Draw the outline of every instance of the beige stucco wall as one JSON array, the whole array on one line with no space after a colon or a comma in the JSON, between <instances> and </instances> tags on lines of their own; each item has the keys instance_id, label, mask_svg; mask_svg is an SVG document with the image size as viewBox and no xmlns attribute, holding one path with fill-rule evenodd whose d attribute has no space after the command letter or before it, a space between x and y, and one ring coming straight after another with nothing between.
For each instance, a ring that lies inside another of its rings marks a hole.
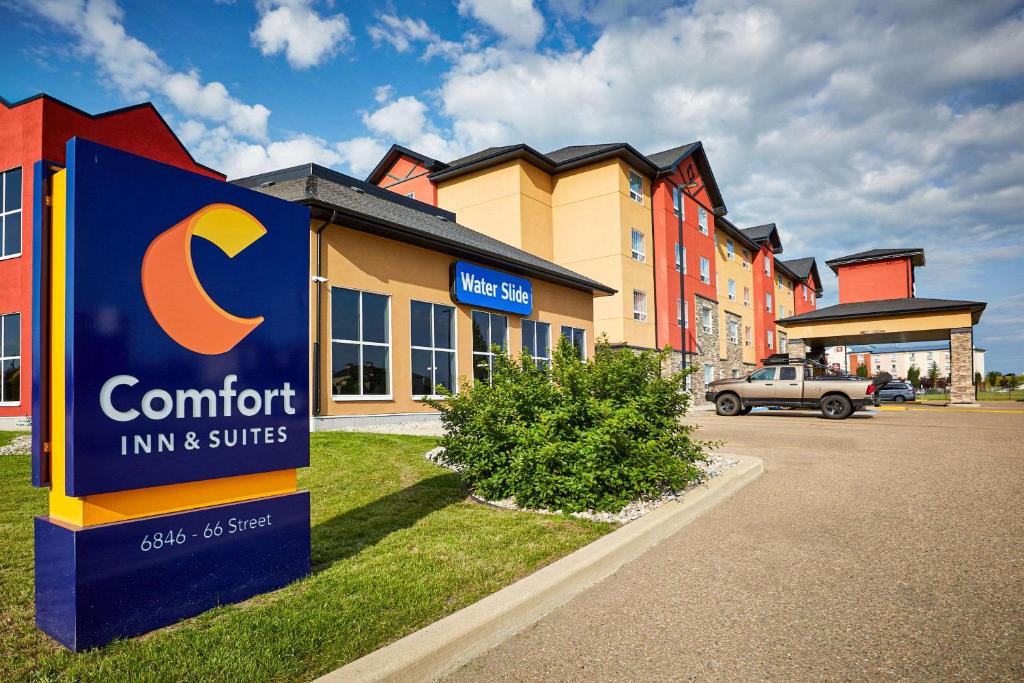
<instances>
[{"instance_id":1,"label":"beige stucco wall","mask_svg":"<svg viewBox=\"0 0 1024 683\"><path fill-rule=\"evenodd\" d=\"M744 268L743 247L734 240L734 257L730 260L727 256L727 241L730 237L722 230L717 230L716 251L716 270L719 290L718 295L719 307L741 317L741 336L745 335L745 328L750 327L751 335L756 334L755 327L754 306L753 264L748 262ZM720 327L719 343L721 359L727 358L728 339L727 316L719 315ZM743 345L743 363L756 364L754 341L744 337L742 341ZM736 300L730 300L728 296L728 283L730 279L736 281ZM744 287L749 290L750 304L744 306Z\"/></svg>"},{"instance_id":2,"label":"beige stucco wall","mask_svg":"<svg viewBox=\"0 0 1024 683\"><path fill-rule=\"evenodd\" d=\"M322 285L321 415L355 415L430 412L431 407L411 397L410 305L412 300L456 306L456 362L459 379L472 378L472 339L471 308L451 302L449 272L455 257L343 227L331 226L324 231L321 274L329 280ZM388 295L390 299L391 347L390 356L391 398L335 399L331 394L330 292L332 287L341 287ZM528 277L533 285L534 309L529 318L552 324L552 344L556 343L561 324L587 329L588 356L593 354L594 337L592 295L588 293ZM522 348L521 316L507 314L509 326L509 348L516 352ZM315 265L315 238L311 237L311 273ZM311 339L315 338L315 316L311 315ZM310 301L315 301L315 284Z\"/></svg>"}]
</instances>

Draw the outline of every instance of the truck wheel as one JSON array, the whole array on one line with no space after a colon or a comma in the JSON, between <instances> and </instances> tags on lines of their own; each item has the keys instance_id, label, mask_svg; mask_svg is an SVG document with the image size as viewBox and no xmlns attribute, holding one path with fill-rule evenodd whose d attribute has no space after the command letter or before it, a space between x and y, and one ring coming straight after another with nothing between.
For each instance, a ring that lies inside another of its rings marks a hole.
<instances>
[{"instance_id":1,"label":"truck wheel","mask_svg":"<svg viewBox=\"0 0 1024 683\"><path fill-rule=\"evenodd\" d=\"M738 414L742 407L738 397L732 394L726 394L716 398L716 411L718 415L725 416L734 416Z\"/></svg>"},{"instance_id":2,"label":"truck wheel","mask_svg":"<svg viewBox=\"0 0 1024 683\"><path fill-rule=\"evenodd\" d=\"M846 419L853 411L853 407L851 402L846 396L835 394L827 396L822 400L821 407L821 411L824 417L828 419Z\"/></svg>"},{"instance_id":3,"label":"truck wheel","mask_svg":"<svg viewBox=\"0 0 1024 683\"><path fill-rule=\"evenodd\" d=\"M894 403L901 404L905 402L905 398L901 395L897 395L894 399Z\"/></svg>"},{"instance_id":4,"label":"truck wheel","mask_svg":"<svg viewBox=\"0 0 1024 683\"><path fill-rule=\"evenodd\" d=\"M740 410L738 414L742 416L742 415L746 415L749 414L752 410L752 406L745 406Z\"/></svg>"}]
</instances>

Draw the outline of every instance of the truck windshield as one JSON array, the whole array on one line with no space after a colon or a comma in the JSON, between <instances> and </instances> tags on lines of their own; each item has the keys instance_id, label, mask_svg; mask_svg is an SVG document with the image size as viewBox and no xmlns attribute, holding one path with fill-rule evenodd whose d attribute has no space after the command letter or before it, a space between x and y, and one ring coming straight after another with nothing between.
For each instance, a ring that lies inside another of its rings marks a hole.
<instances>
[{"instance_id":1,"label":"truck windshield","mask_svg":"<svg viewBox=\"0 0 1024 683\"><path fill-rule=\"evenodd\" d=\"M751 380L758 381L773 380L775 377L776 368L763 368L752 373Z\"/></svg>"}]
</instances>

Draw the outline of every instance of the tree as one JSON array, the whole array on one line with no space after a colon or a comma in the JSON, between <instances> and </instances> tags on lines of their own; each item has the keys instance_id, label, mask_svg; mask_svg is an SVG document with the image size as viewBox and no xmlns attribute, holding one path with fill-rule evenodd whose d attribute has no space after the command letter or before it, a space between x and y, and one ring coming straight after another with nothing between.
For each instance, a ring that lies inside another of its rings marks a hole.
<instances>
[{"instance_id":1,"label":"tree","mask_svg":"<svg viewBox=\"0 0 1024 683\"><path fill-rule=\"evenodd\" d=\"M907 379L915 389L920 389L921 382L920 381L921 370L916 365L912 365L908 368L907 375Z\"/></svg>"},{"instance_id":2,"label":"tree","mask_svg":"<svg viewBox=\"0 0 1024 683\"><path fill-rule=\"evenodd\" d=\"M1013 373L1008 373L1002 377L1002 385L1006 387L1009 393L1008 399L1012 400L1012 392L1020 386L1020 379Z\"/></svg>"},{"instance_id":3,"label":"tree","mask_svg":"<svg viewBox=\"0 0 1024 683\"><path fill-rule=\"evenodd\" d=\"M986 374L986 378L989 389L994 390L998 385L1000 380L1001 374L997 371L992 370Z\"/></svg>"},{"instance_id":4,"label":"tree","mask_svg":"<svg viewBox=\"0 0 1024 683\"><path fill-rule=\"evenodd\" d=\"M855 371L856 376L865 378L869 377L867 365L863 364L858 364Z\"/></svg>"},{"instance_id":5,"label":"tree","mask_svg":"<svg viewBox=\"0 0 1024 683\"><path fill-rule=\"evenodd\" d=\"M974 381L974 385L976 388L982 385L983 379L981 372L975 372Z\"/></svg>"},{"instance_id":6,"label":"tree","mask_svg":"<svg viewBox=\"0 0 1024 683\"><path fill-rule=\"evenodd\" d=\"M928 377L930 388L935 389L938 385L939 373L939 369L937 364L934 360L928 368Z\"/></svg>"}]
</instances>

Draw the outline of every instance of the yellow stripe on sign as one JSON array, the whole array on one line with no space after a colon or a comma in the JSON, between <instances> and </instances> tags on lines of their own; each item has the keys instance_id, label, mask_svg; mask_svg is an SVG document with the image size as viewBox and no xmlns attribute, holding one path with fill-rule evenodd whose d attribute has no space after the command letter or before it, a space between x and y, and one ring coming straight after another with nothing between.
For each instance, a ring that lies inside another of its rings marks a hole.
<instances>
[{"instance_id":1,"label":"yellow stripe on sign","mask_svg":"<svg viewBox=\"0 0 1024 683\"><path fill-rule=\"evenodd\" d=\"M66 339L67 197L67 173L63 169L53 176L52 218L51 345L51 465L52 481L49 497L50 518L82 527L127 520L293 492L297 490L296 469L290 469L79 497L66 496L66 419L65 404L66 390L65 343ZM219 233L220 229L234 225L223 220L245 220L236 214L228 216L213 213L204 228L206 238L214 242L230 256L262 235L265 230L257 223L258 229L245 230L243 236L231 238Z\"/></svg>"}]
</instances>

